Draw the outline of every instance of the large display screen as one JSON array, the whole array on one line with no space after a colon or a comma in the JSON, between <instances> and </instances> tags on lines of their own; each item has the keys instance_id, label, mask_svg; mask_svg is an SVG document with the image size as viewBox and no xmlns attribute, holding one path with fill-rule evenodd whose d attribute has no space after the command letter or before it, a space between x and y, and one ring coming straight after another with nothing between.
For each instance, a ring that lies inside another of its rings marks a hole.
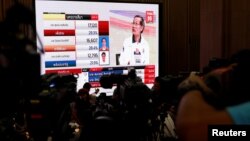
<instances>
[{"instance_id":1,"label":"large display screen","mask_svg":"<svg viewBox=\"0 0 250 141\"><path fill-rule=\"evenodd\" d=\"M93 88L99 88L101 92L105 92L111 96L115 87L108 89L104 89L100 87L99 80L101 76L112 74L122 75L127 74L129 69L133 68L136 69L137 75L142 78L143 82L150 87L153 85L154 79L158 75L159 61L159 4L155 3L138 3L110 2L76 1L66 1L36 0L35 3L37 38L37 46L41 47L43 51L41 54L41 74L56 73L65 73L78 74L77 89L81 89L85 82L90 82Z\"/></svg>"}]
</instances>

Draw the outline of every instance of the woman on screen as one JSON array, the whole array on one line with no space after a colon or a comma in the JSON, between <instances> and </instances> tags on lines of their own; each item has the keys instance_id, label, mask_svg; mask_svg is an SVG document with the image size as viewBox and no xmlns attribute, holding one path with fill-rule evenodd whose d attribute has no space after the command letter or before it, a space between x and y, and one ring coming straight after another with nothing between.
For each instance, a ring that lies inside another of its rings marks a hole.
<instances>
[{"instance_id":1,"label":"woman on screen","mask_svg":"<svg viewBox=\"0 0 250 141\"><path fill-rule=\"evenodd\" d=\"M107 40L104 36L101 40L101 44L100 51L108 51L109 49L107 45Z\"/></svg>"}]
</instances>

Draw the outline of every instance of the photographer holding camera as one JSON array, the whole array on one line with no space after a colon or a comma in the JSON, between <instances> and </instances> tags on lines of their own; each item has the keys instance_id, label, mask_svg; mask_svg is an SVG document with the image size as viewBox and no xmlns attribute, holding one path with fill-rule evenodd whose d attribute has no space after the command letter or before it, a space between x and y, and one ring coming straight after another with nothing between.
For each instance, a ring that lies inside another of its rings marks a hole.
<instances>
[{"instance_id":1,"label":"photographer holding camera","mask_svg":"<svg viewBox=\"0 0 250 141\"><path fill-rule=\"evenodd\" d=\"M190 76L179 85L179 89L182 94L184 94L180 102L177 115L176 123L178 136L180 137L180 140L186 141L197 140L201 141L208 140L208 125L223 125L227 124L232 125L250 125L250 95L248 94L250 91L250 84L246 82L250 81L250 50L243 50L232 56L230 65L226 67L220 68L213 70L205 76L201 77L191 73ZM206 80L210 77L218 78L217 79L220 83L220 87L215 91L207 85Z\"/></svg>"}]
</instances>

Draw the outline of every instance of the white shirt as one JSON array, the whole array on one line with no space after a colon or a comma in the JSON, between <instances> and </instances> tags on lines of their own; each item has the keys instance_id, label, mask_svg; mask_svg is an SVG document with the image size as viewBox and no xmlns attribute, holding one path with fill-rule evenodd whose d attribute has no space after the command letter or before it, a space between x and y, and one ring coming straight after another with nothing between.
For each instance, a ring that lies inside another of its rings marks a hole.
<instances>
[{"instance_id":1,"label":"white shirt","mask_svg":"<svg viewBox=\"0 0 250 141\"><path fill-rule=\"evenodd\" d=\"M101 54L104 52L100 52L99 63L99 65L108 65L109 63L109 52L108 51L104 51L106 56L105 55L105 59L104 61Z\"/></svg>"},{"instance_id":2,"label":"white shirt","mask_svg":"<svg viewBox=\"0 0 250 141\"><path fill-rule=\"evenodd\" d=\"M167 116L165 118L164 125L164 129L163 127L164 131L164 137L170 137L177 138L177 135L175 131L175 124L173 120L170 115L171 114L167 114Z\"/></svg>"},{"instance_id":3,"label":"white shirt","mask_svg":"<svg viewBox=\"0 0 250 141\"><path fill-rule=\"evenodd\" d=\"M147 41L141 36L140 42L133 42L133 36L130 37L124 40L123 47L120 56L119 61L121 66L122 65L142 65L149 64L149 46Z\"/></svg>"},{"instance_id":4,"label":"white shirt","mask_svg":"<svg viewBox=\"0 0 250 141\"><path fill-rule=\"evenodd\" d=\"M103 61L101 57L99 64L102 65L108 65L109 63L109 61L107 57L104 62L104 59Z\"/></svg>"}]
</instances>

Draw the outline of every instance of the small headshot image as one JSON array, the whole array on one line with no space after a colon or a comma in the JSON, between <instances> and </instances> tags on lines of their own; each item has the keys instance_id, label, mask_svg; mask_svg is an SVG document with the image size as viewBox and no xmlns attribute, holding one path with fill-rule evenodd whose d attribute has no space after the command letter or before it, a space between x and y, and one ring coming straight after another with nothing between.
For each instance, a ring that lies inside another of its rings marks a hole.
<instances>
[{"instance_id":1,"label":"small headshot image","mask_svg":"<svg viewBox=\"0 0 250 141\"><path fill-rule=\"evenodd\" d=\"M99 50L102 51L109 51L109 42L108 37L104 36L105 37L100 37L99 42Z\"/></svg>"},{"instance_id":2,"label":"small headshot image","mask_svg":"<svg viewBox=\"0 0 250 141\"><path fill-rule=\"evenodd\" d=\"M109 52L107 51L101 51L100 54L99 64L102 65L108 65L109 63Z\"/></svg>"}]
</instances>

